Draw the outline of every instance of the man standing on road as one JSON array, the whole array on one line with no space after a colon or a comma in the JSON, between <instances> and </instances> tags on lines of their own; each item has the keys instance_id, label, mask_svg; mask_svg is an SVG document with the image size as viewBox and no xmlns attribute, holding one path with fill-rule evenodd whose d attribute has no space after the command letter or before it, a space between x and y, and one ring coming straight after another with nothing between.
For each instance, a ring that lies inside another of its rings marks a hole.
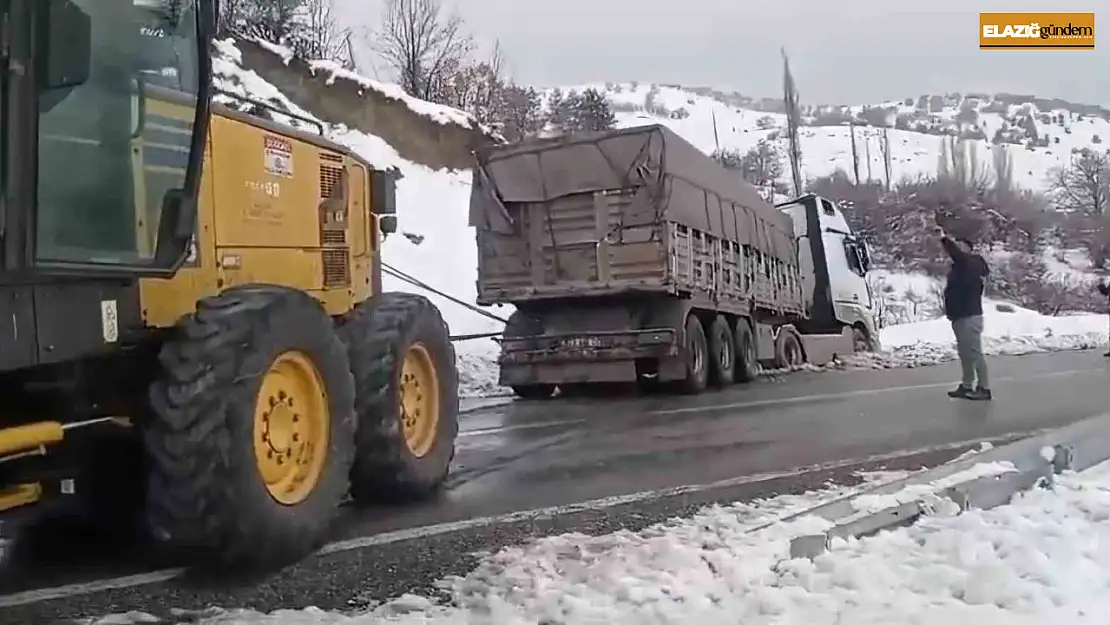
<instances>
[{"instance_id":1,"label":"man standing on road","mask_svg":"<svg viewBox=\"0 0 1110 625\"><path fill-rule=\"evenodd\" d=\"M956 340L957 349L962 371L961 385L947 394L953 398L986 401L992 400L986 361L982 348L982 334L984 327L982 298L989 269L984 258L975 252L973 243L967 239L952 239L938 226L942 245L952 261L944 292L944 305L946 317L951 321Z\"/></svg>"},{"instance_id":2,"label":"man standing on road","mask_svg":"<svg viewBox=\"0 0 1110 625\"><path fill-rule=\"evenodd\" d=\"M1099 292L1110 300L1110 282L1102 283L1100 282L1097 286ZM1110 358L1110 349L1103 356ZM1110 308L1108 308L1108 313L1110 313Z\"/></svg>"}]
</instances>

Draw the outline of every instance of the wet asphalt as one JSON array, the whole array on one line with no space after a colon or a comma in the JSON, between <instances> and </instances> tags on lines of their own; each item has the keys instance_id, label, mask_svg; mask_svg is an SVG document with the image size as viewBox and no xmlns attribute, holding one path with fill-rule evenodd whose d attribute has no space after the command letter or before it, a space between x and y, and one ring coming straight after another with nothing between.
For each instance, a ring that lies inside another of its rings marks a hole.
<instances>
[{"instance_id":1,"label":"wet asphalt","mask_svg":"<svg viewBox=\"0 0 1110 625\"><path fill-rule=\"evenodd\" d=\"M213 605L250 607L262 610L313 605L328 609L351 609L423 588L447 574L465 573L473 563L472 553L564 531L598 533L620 528L637 529L670 517L687 514L708 503L743 500L816 487L828 481L847 482L858 469L930 467L955 456L978 440L1003 441L1107 411L1110 363L1097 352L1087 351L991 358L995 401L988 403L949 400L944 394L956 372L954 364L910 369L790 374L695 397L618 397L507 403L484 407L463 416L455 470L441 498L418 506L344 510L335 532L342 547L265 580L198 580L183 578L80 592L42 593L41 589L148 573L167 564L151 561L141 549L83 538L82 532L65 531L45 542L50 546L0 588L0 595L30 591L14 606L0 596L0 625L62 622L79 616L138 610L158 614ZM790 471L801 467L815 467L806 473L736 483L739 477ZM873 457L912 449L927 450L898 460ZM647 491L664 491L621 503L620 497ZM691 493L666 489L716 484ZM600 505L566 508L558 507L600 500Z\"/></svg>"}]
</instances>

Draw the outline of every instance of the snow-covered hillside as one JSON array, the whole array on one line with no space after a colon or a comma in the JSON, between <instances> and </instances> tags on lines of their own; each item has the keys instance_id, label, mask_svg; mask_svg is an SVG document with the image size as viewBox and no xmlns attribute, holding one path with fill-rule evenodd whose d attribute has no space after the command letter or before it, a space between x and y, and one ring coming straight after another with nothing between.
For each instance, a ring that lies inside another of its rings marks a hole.
<instances>
[{"instance_id":1,"label":"snow-covered hillside","mask_svg":"<svg viewBox=\"0 0 1110 625\"><path fill-rule=\"evenodd\" d=\"M982 98L946 98L926 100L923 108L914 100L847 107L810 107L806 116L808 125L800 129L804 176L810 180L839 171L852 172L851 130L845 125L823 125L845 123L851 114L889 124L892 170L892 181L936 174L940 146L947 133L960 134L975 143L984 169L991 169L991 140L997 136L1012 157L1014 184L1028 190L1044 190L1048 171L1067 162L1073 150L1084 147L1099 148L1103 141L1110 141L1110 120L1098 115L1083 115L1066 109L1040 110L1033 104L1011 104ZM707 153L718 147L746 151L763 138L777 136L786 126L785 115L742 106L721 96L677 87L629 83L607 83L567 87L563 91L595 88L603 91L612 102L620 127L654 123L664 124ZM856 128L861 176L868 176L868 155L872 180L881 180L884 170L880 142L881 129L875 125Z\"/></svg>"}]
</instances>

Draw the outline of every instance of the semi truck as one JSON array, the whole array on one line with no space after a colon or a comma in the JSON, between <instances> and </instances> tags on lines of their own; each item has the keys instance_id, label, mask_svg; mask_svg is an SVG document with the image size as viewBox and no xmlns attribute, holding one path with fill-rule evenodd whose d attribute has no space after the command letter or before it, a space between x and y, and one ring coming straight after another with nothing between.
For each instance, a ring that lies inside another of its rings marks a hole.
<instances>
[{"instance_id":1,"label":"semi truck","mask_svg":"<svg viewBox=\"0 0 1110 625\"><path fill-rule=\"evenodd\" d=\"M499 379L523 399L542 399L582 385L630 382L688 393L750 381L764 368L791 368L805 363L826 364L841 354L878 349L875 309L866 276L871 264L868 243L853 234L841 210L828 199L811 194L775 206L764 199L755 188L665 126L651 125L491 146L477 150L469 218L476 231L478 254L477 302L481 305L510 304L515 307L501 338Z\"/></svg>"}]
</instances>

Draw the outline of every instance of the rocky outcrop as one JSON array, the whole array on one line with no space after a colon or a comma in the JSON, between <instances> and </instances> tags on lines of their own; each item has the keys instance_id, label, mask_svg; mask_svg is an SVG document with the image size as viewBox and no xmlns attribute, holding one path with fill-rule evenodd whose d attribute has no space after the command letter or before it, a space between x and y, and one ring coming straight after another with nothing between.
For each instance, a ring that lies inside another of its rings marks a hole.
<instances>
[{"instance_id":1,"label":"rocky outcrop","mask_svg":"<svg viewBox=\"0 0 1110 625\"><path fill-rule=\"evenodd\" d=\"M242 67L253 71L282 92L292 103L322 119L380 137L396 150L405 159L435 169L467 169L472 166L474 149L495 141L491 134L463 115L458 113L455 120L436 119L431 115L416 110L402 99L394 97L355 77L334 73L294 58L285 57L255 42L241 39L235 43L242 56Z\"/></svg>"}]
</instances>

